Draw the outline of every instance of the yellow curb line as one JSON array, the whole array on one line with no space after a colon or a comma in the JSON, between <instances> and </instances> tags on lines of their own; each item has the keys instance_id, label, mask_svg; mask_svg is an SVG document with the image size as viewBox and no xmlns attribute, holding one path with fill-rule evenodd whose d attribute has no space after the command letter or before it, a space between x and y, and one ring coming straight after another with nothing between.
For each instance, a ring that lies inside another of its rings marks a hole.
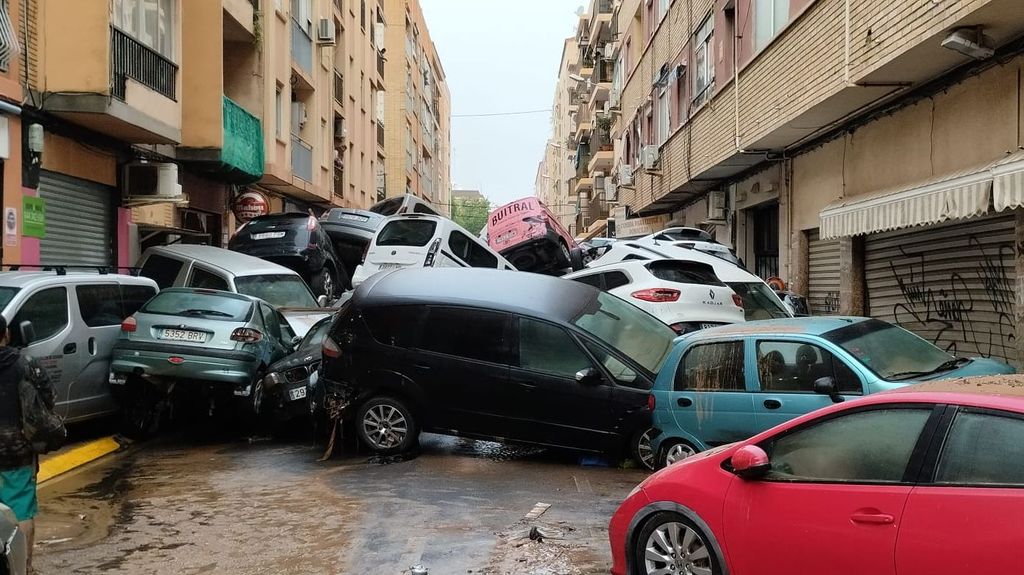
<instances>
[{"instance_id":1,"label":"yellow curb line","mask_svg":"<svg viewBox=\"0 0 1024 575\"><path fill-rule=\"evenodd\" d=\"M55 456L41 460L37 478L38 483L42 483L116 451L121 448L121 444L112 437L106 437L82 445Z\"/></svg>"}]
</instances>

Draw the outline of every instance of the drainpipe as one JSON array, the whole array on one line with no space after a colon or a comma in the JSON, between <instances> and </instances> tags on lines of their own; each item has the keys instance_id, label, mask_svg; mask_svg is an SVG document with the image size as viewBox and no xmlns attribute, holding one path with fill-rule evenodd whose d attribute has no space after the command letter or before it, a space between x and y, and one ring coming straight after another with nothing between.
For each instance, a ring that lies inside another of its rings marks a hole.
<instances>
[{"instance_id":1,"label":"drainpipe","mask_svg":"<svg viewBox=\"0 0 1024 575\"><path fill-rule=\"evenodd\" d=\"M734 84L734 145L737 152L742 153L746 152L741 148L740 133L740 124L739 103L740 87L738 77L738 55L739 37L740 31L738 27L739 22L738 15L734 11L734 16L733 51L733 62L734 76L733 80ZM735 11L738 12L738 7Z\"/></svg>"},{"instance_id":2,"label":"drainpipe","mask_svg":"<svg viewBox=\"0 0 1024 575\"><path fill-rule=\"evenodd\" d=\"M4 101L0 100L0 112L11 115L20 116L22 112L22 108Z\"/></svg>"},{"instance_id":3,"label":"drainpipe","mask_svg":"<svg viewBox=\"0 0 1024 575\"><path fill-rule=\"evenodd\" d=\"M847 88L851 86L850 66L851 58L851 17L850 0L844 0L844 83Z\"/></svg>"}]
</instances>

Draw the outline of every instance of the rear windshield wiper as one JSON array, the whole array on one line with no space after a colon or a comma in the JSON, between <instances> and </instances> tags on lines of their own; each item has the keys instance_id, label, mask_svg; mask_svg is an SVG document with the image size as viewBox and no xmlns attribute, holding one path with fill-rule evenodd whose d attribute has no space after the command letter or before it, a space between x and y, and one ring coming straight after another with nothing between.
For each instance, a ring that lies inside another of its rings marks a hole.
<instances>
[{"instance_id":1,"label":"rear windshield wiper","mask_svg":"<svg viewBox=\"0 0 1024 575\"><path fill-rule=\"evenodd\" d=\"M182 315L190 315L195 316L202 315L206 315L222 317L233 317L233 315L231 314L215 310L201 309L190 309L179 312Z\"/></svg>"}]
</instances>

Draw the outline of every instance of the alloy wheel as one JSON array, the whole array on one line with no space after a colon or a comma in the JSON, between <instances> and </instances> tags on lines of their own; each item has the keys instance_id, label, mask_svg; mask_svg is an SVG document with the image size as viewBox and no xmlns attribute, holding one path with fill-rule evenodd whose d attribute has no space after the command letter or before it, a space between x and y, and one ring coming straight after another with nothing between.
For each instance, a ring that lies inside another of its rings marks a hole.
<instances>
[{"instance_id":1,"label":"alloy wheel","mask_svg":"<svg viewBox=\"0 0 1024 575\"><path fill-rule=\"evenodd\" d=\"M708 545L700 534L683 523L677 522L667 522L660 525L650 533L645 546L643 562L645 575L715 575Z\"/></svg>"},{"instance_id":2,"label":"alloy wheel","mask_svg":"<svg viewBox=\"0 0 1024 575\"><path fill-rule=\"evenodd\" d=\"M635 446L636 456L640 463L646 468L651 470L655 469L656 460L654 451L652 445L652 440L651 435L652 429L648 429L640 435Z\"/></svg>"},{"instance_id":3,"label":"alloy wheel","mask_svg":"<svg viewBox=\"0 0 1024 575\"><path fill-rule=\"evenodd\" d=\"M362 423L366 437L372 443L374 448L384 450L396 447L402 443L408 433L408 423L400 410L391 405L380 404L372 407L366 411Z\"/></svg>"},{"instance_id":4,"label":"alloy wheel","mask_svg":"<svg viewBox=\"0 0 1024 575\"><path fill-rule=\"evenodd\" d=\"M672 445L667 449L665 461L667 465L671 465L694 455L697 453L693 447L686 443L677 443Z\"/></svg>"},{"instance_id":5,"label":"alloy wheel","mask_svg":"<svg viewBox=\"0 0 1024 575\"><path fill-rule=\"evenodd\" d=\"M335 290L333 277L329 271L324 270L323 275L322 286L323 295L325 295L329 300L333 299Z\"/></svg>"}]
</instances>

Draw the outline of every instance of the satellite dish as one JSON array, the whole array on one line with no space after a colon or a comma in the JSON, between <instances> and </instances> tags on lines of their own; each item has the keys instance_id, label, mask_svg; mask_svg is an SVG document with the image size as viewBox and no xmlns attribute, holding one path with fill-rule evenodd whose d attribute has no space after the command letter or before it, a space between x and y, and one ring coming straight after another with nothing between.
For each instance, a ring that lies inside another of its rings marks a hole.
<instances>
[{"instance_id":1,"label":"satellite dish","mask_svg":"<svg viewBox=\"0 0 1024 575\"><path fill-rule=\"evenodd\" d=\"M581 5L576 9L575 14L578 17L582 17L585 12L585 8Z\"/></svg>"}]
</instances>

